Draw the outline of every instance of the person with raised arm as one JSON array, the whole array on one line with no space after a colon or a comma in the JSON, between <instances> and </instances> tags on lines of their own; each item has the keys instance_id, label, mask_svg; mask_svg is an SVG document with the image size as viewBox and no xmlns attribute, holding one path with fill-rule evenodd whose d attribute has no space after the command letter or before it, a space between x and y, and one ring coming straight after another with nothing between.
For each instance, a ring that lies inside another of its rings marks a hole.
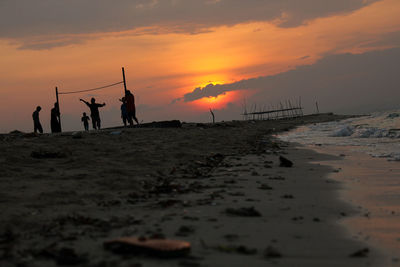
<instances>
[{"instance_id":1,"label":"person with raised arm","mask_svg":"<svg viewBox=\"0 0 400 267\"><path fill-rule=\"evenodd\" d=\"M99 107L103 107L106 105L105 103L101 104L94 102L96 101L95 98L91 98L91 102L90 103L82 99L79 100L83 102L90 108L91 114L90 114L92 121L93 129L100 129L101 127L101 123L99 111Z\"/></svg>"}]
</instances>

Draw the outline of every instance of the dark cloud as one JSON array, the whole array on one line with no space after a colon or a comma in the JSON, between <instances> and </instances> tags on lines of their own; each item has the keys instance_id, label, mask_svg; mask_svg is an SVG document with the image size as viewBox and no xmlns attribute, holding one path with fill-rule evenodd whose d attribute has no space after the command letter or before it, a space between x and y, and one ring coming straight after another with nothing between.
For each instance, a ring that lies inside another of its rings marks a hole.
<instances>
[{"instance_id":1,"label":"dark cloud","mask_svg":"<svg viewBox=\"0 0 400 267\"><path fill-rule=\"evenodd\" d=\"M99 33L137 29L143 27L163 27L163 32L167 28L174 32L196 33L213 26L228 25L252 21L273 21L282 27L294 27L316 18L338 13L351 12L377 0L290 0L245 0L221 0L217 1L204 0L92 0L0 0L0 38L23 38L39 36L46 38L51 35ZM31 47L37 49L46 46L42 44Z\"/></svg>"},{"instance_id":2,"label":"dark cloud","mask_svg":"<svg viewBox=\"0 0 400 267\"><path fill-rule=\"evenodd\" d=\"M41 40L34 40L37 39L26 40L17 48L20 50L45 50L54 48L59 47L64 47L64 46L80 44L84 43L84 39L78 38L73 37L71 38L53 38Z\"/></svg>"},{"instance_id":3,"label":"dark cloud","mask_svg":"<svg viewBox=\"0 0 400 267\"><path fill-rule=\"evenodd\" d=\"M302 60L310 58L311 57L307 55L307 56L300 57L299 60Z\"/></svg>"},{"instance_id":4,"label":"dark cloud","mask_svg":"<svg viewBox=\"0 0 400 267\"><path fill-rule=\"evenodd\" d=\"M198 88L183 96L182 100L188 102L205 97L222 95L229 91L242 90L258 90L258 93L249 101L265 101L273 103L283 99L302 97L306 101L312 102L317 100L330 110L336 110L356 112L367 112L379 109L395 108L399 106L400 92L399 88L400 80L398 73L400 66L400 47L386 50L370 52L362 54L351 54L331 55L324 58L313 65L303 66L287 72L272 76L260 77L222 85L209 85L203 88Z\"/></svg>"}]
</instances>

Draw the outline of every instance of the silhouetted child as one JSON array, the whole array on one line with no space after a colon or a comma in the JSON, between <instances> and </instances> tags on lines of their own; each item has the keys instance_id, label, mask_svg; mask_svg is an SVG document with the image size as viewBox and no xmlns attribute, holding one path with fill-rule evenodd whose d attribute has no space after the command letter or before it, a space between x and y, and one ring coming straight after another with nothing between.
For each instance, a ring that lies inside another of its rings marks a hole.
<instances>
[{"instance_id":1,"label":"silhouetted child","mask_svg":"<svg viewBox=\"0 0 400 267\"><path fill-rule=\"evenodd\" d=\"M125 127L127 126L128 114L126 103L125 97L123 97L123 98L119 100L122 102L121 107L121 117L123 121L123 123Z\"/></svg>"},{"instance_id":2,"label":"silhouetted child","mask_svg":"<svg viewBox=\"0 0 400 267\"><path fill-rule=\"evenodd\" d=\"M34 133L37 133L38 130L40 133L43 133L43 131L39 118L39 113L41 109L40 105L39 107L38 105L36 109L33 113L32 116L34 124Z\"/></svg>"},{"instance_id":3,"label":"silhouetted child","mask_svg":"<svg viewBox=\"0 0 400 267\"><path fill-rule=\"evenodd\" d=\"M91 119L85 114L87 113L84 112L82 117L81 120L83 123L85 130L86 131L90 130L89 129L89 122L87 122Z\"/></svg>"},{"instance_id":4,"label":"silhouetted child","mask_svg":"<svg viewBox=\"0 0 400 267\"><path fill-rule=\"evenodd\" d=\"M95 98L91 98L91 103L88 102L82 99L79 100L83 102L90 108L91 114L92 124L94 129L100 129L101 127L101 123L99 111L98 107L102 107L106 105L105 103L101 104L95 103Z\"/></svg>"}]
</instances>

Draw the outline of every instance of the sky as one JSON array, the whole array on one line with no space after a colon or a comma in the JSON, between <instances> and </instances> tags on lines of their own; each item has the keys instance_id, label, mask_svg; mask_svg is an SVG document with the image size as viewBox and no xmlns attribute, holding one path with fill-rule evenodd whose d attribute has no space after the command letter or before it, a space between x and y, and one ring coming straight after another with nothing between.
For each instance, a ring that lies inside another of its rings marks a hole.
<instances>
[{"instance_id":1,"label":"sky","mask_svg":"<svg viewBox=\"0 0 400 267\"><path fill-rule=\"evenodd\" d=\"M40 118L45 131L49 132L50 110L55 101L55 86L62 92L85 90L122 81L121 67L125 67L127 87L135 94L138 120L145 122L177 119L188 122L211 122L209 108L213 110L217 121L242 119L243 108L273 108L286 101L296 102L300 99L306 113L314 113L316 101L321 112L362 114L376 111L400 108L400 18L400 1L395 0L137 0L0 0L0 133L16 130L33 131L32 113L39 104L42 108ZM104 127L121 125L119 98L123 95L123 85L119 85L102 90L72 95L60 95L63 131L82 130L81 115L89 109L78 99L95 97L98 102L107 104L101 110L102 123Z\"/></svg>"}]
</instances>

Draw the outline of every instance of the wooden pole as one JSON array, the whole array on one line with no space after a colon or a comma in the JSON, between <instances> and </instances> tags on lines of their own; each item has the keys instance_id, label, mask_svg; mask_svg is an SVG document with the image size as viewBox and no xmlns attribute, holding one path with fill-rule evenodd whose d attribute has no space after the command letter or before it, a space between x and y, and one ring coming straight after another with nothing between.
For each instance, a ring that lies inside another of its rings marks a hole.
<instances>
[{"instance_id":1,"label":"wooden pole","mask_svg":"<svg viewBox=\"0 0 400 267\"><path fill-rule=\"evenodd\" d=\"M123 66L122 68L123 81L124 87L124 91L126 97L127 94L127 88L126 84L125 71Z\"/></svg>"},{"instance_id":2,"label":"wooden pole","mask_svg":"<svg viewBox=\"0 0 400 267\"><path fill-rule=\"evenodd\" d=\"M58 109L58 115L60 130L60 132L62 132L61 121L61 114L60 109L59 98L58 87L55 87L56 95L56 101Z\"/></svg>"},{"instance_id":3,"label":"wooden pole","mask_svg":"<svg viewBox=\"0 0 400 267\"><path fill-rule=\"evenodd\" d=\"M316 106L317 114L319 114L319 109L318 102L316 102Z\"/></svg>"},{"instance_id":4,"label":"wooden pole","mask_svg":"<svg viewBox=\"0 0 400 267\"><path fill-rule=\"evenodd\" d=\"M214 113L210 107L210 112L212 116L213 124L215 123L215 117Z\"/></svg>"}]
</instances>

